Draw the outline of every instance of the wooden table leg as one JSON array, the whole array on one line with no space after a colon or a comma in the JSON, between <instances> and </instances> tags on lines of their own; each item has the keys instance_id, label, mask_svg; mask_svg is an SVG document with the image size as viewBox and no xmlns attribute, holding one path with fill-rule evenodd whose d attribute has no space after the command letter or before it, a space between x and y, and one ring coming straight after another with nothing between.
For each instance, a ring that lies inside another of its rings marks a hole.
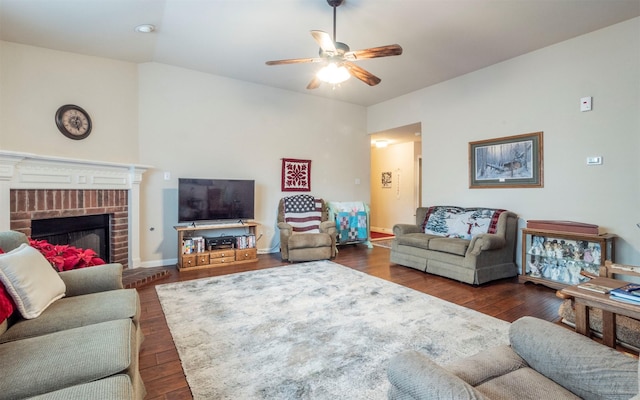
<instances>
[{"instance_id":1,"label":"wooden table leg","mask_svg":"<svg viewBox=\"0 0 640 400\"><path fill-rule=\"evenodd\" d=\"M610 347L615 348L616 346L616 329L615 314L609 311L603 310L602 315L603 344Z\"/></svg>"},{"instance_id":2,"label":"wooden table leg","mask_svg":"<svg viewBox=\"0 0 640 400\"><path fill-rule=\"evenodd\" d=\"M589 318L589 314L588 307L584 304L576 300L574 304L575 310L575 318L576 332L586 336L590 336Z\"/></svg>"}]
</instances>

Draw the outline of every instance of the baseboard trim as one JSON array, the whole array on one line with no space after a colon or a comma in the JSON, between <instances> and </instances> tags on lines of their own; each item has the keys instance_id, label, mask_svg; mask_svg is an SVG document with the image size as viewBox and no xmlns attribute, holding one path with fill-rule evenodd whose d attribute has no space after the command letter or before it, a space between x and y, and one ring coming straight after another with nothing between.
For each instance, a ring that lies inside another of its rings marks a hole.
<instances>
[{"instance_id":1,"label":"baseboard trim","mask_svg":"<svg viewBox=\"0 0 640 400\"><path fill-rule=\"evenodd\" d=\"M391 228L372 227L371 227L370 226L370 231L373 232L388 234L394 235L393 234L393 229Z\"/></svg>"}]
</instances>

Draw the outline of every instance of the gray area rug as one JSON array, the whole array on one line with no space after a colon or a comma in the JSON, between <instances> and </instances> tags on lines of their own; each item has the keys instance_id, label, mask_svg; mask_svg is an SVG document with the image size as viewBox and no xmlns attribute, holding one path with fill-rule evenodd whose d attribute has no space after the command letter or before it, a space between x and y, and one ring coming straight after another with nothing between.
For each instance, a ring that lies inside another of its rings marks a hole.
<instances>
[{"instance_id":1,"label":"gray area rug","mask_svg":"<svg viewBox=\"0 0 640 400\"><path fill-rule=\"evenodd\" d=\"M329 261L319 261L183 282L158 285L156 289L188 381L195 399L385 399L388 386L386 372L388 361L393 355L411 349L421 351L440 364L473 354L485 348L508 343L508 323L413 290L354 270Z\"/></svg>"}]
</instances>

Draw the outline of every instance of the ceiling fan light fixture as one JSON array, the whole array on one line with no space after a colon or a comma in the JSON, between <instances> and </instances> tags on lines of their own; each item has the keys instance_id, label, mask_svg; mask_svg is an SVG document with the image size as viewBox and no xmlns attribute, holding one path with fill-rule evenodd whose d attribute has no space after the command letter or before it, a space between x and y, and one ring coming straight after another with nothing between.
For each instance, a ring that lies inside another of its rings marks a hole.
<instances>
[{"instance_id":1,"label":"ceiling fan light fixture","mask_svg":"<svg viewBox=\"0 0 640 400\"><path fill-rule=\"evenodd\" d=\"M335 63L330 63L318 71L317 78L324 82L332 84L338 84L348 80L351 76L346 67L342 65L339 66Z\"/></svg>"}]
</instances>

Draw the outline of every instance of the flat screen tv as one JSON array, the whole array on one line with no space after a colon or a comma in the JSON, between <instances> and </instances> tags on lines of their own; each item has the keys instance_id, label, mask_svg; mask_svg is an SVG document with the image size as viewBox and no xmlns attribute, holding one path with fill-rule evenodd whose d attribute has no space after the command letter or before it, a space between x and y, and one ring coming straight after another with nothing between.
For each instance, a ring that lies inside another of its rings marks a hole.
<instances>
[{"instance_id":1,"label":"flat screen tv","mask_svg":"<svg viewBox=\"0 0 640 400\"><path fill-rule=\"evenodd\" d=\"M195 178L179 178L178 185L179 223L193 223L206 221L245 220L254 218L254 196L255 184L254 180L203 179Z\"/></svg>"}]
</instances>

